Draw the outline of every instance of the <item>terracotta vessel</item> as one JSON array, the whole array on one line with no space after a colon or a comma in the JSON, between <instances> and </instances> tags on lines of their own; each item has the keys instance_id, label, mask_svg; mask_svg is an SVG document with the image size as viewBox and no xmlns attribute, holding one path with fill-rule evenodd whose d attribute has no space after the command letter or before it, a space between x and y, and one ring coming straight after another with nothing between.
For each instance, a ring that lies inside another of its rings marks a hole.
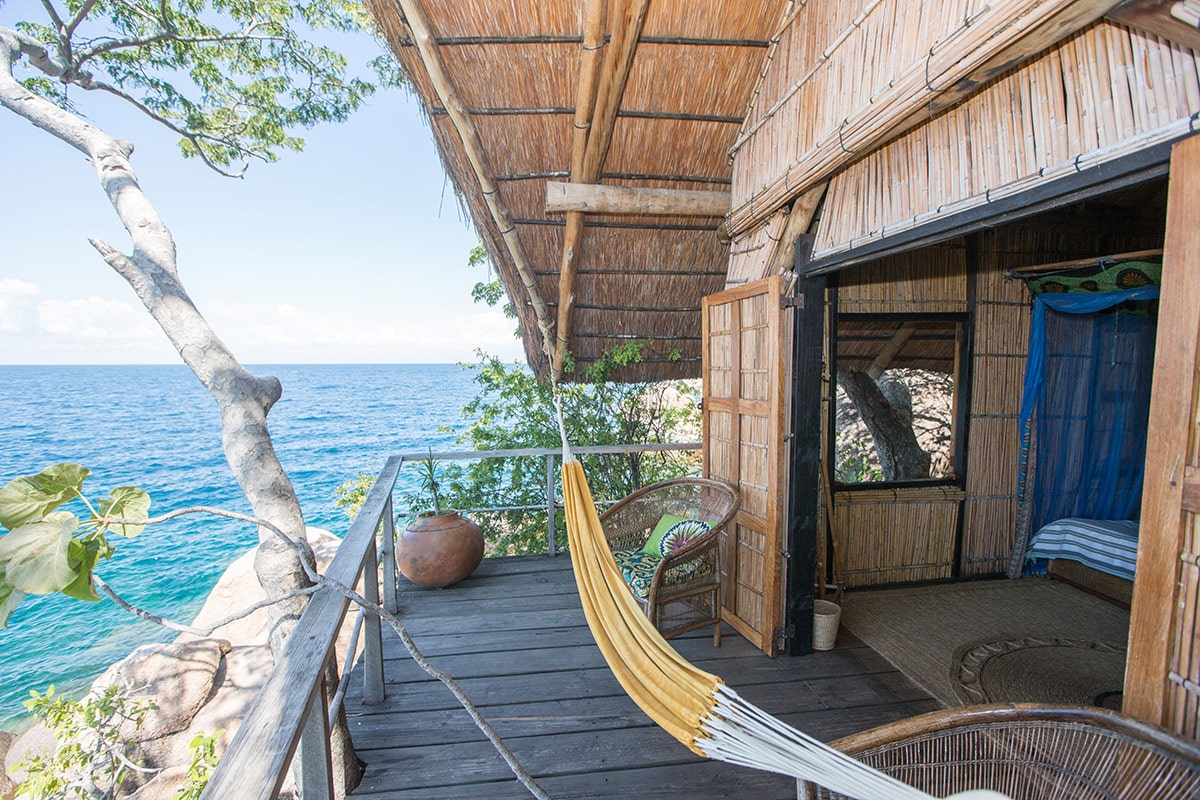
<instances>
[{"instance_id":1,"label":"terracotta vessel","mask_svg":"<svg viewBox=\"0 0 1200 800\"><path fill-rule=\"evenodd\" d=\"M455 512L448 512L438 515L420 516L411 522L398 538L396 549L397 564L402 574L412 582L425 587L444 587L462 580L470 575L480 564L484 550L484 539L479 527L473 522Z\"/></svg>"}]
</instances>

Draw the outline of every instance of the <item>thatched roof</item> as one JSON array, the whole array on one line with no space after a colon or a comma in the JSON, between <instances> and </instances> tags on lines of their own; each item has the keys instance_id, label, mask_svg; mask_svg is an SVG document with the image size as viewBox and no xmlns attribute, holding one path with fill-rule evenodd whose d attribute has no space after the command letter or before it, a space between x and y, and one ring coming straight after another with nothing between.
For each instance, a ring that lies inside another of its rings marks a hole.
<instances>
[{"instance_id":1,"label":"thatched roof","mask_svg":"<svg viewBox=\"0 0 1200 800\"><path fill-rule=\"evenodd\" d=\"M771 69L776 55L791 66L797 48L823 60L829 33L797 23L799 13L831 13L820 0L803 3L774 0L367 0L424 104L444 163L519 313L527 359L542 378L573 360L578 371L613 347L634 340L644 342L643 361L613 376L621 380L653 380L700 375L701 297L724 289L731 256L726 224L740 235L802 193L882 148L886 131L902 132L891 119L873 140L867 125L862 150L842 147L824 168L819 158L799 165L817 170L800 181L783 168L748 177L773 181L771 199L730 209L731 153L756 94L794 93L797 67ZM1071 18L1107 18L1191 48L1200 43L1196 29L1181 21L1199 0L1128 0L1117 5L1081 0L1067 10ZM823 108L844 93L835 80L856 81L866 66L849 64L825 76L834 82L812 101ZM1001 71L1041 51L1050 42L1045 31L1005 51ZM943 103L952 106L979 86L984 76L966 76ZM765 147L791 159L788 127ZM548 211L549 200L576 189L597 190ZM837 6L832 32L851 24L848 7ZM638 190L616 199L598 195L599 188ZM602 203L623 204L622 213L595 213ZM802 47L789 44L796 35L812 40ZM766 152L744 158L767 164ZM667 190L666 197L646 196L648 190Z\"/></svg>"},{"instance_id":2,"label":"thatched roof","mask_svg":"<svg viewBox=\"0 0 1200 800\"><path fill-rule=\"evenodd\" d=\"M442 157L519 312L527 358L541 377L550 373L543 346L558 324L568 213L546 211L547 182L571 182L575 130L585 131L593 151L590 165L576 164L576 176L595 174L588 182L614 187L728 192L732 174L727 149L734 140L774 28L779 24L785 0L711 0L707 2L628 2L623 19L609 18L586 43L588 15L609 5L578 0L371 0L372 9L425 105ZM729 250L720 209L713 217L647 214L587 214L573 260L573 299L567 347L578 369L615 346L633 339L644 341L643 361L614 376L624 380L662 379L700 375L700 298L723 289ZM586 91L590 82L599 98L591 116ZM611 143L604 155L603 132L611 128ZM646 7L638 30L637 6ZM427 46L417 47L428 28Z\"/></svg>"}]
</instances>

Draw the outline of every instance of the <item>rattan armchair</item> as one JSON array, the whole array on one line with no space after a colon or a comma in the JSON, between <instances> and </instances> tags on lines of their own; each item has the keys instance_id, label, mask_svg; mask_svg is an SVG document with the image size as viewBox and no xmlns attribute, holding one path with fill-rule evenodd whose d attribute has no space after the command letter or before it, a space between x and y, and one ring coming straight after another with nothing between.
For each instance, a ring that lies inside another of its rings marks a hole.
<instances>
[{"instance_id":1,"label":"rattan armchair","mask_svg":"<svg viewBox=\"0 0 1200 800\"><path fill-rule=\"evenodd\" d=\"M1015 800L1170 800L1200 797L1200 746L1133 718L1098 708L1019 705L966 706L935 712L890 724L834 741L832 746L938 798L970 789L991 789ZM797 792L800 800L831 800L845 796L802 781Z\"/></svg>"},{"instance_id":2,"label":"rattan armchair","mask_svg":"<svg viewBox=\"0 0 1200 800\"><path fill-rule=\"evenodd\" d=\"M707 532L684 547L646 565L646 570L653 569L652 577L642 585L626 576L633 592L652 623L666 638L712 625L714 646L720 646L721 625L720 568L720 534L733 522L741 497L736 489L720 481L701 478L678 478L648 486L622 499L605 511L600 518L608 543L619 563L625 559L638 557L658 522L667 514L704 521L711 526Z\"/></svg>"}]
</instances>

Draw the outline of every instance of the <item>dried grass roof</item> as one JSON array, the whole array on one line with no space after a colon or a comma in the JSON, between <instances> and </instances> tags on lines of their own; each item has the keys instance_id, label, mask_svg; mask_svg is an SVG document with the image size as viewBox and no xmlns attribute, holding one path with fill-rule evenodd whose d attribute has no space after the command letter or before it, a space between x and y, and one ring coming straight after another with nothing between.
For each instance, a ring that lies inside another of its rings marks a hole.
<instances>
[{"instance_id":1,"label":"dried grass roof","mask_svg":"<svg viewBox=\"0 0 1200 800\"><path fill-rule=\"evenodd\" d=\"M545 212L547 181L569 181L584 39L586 0L371 0L372 10L424 103L444 162L519 312L527 359L542 378L550 373L535 304L517 268L522 257L551 323L557 314L566 214ZM659 0L648 5L612 129L612 141L599 172L599 183L618 187L728 191L732 169L727 151L734 140L774 28L780 20L785 0ZM613 376L621 380L659 380L700 375L700 297L723 289L729 251L720 217L588 214L576 259L569 350L578 369L631 338L644 341L643 361ZM456 104L474 131L481 156L472 152L453 113ZM617 26L611 17L605 27L606 49L612 49ZM423 54L417 44L424 25L431 38ZM494 206L485 194L489 181L495 187ZM502 225L508 220L513 230L506 242Z\"/></svg>"},{"instance_id":2,"label":"dried grass roof","mask_svg":"<svg viewBox=\"0 0 1200 800\"><path fill-rule=\"evenodd\" d=\"M645 342L644 360L613 376L623 381L695 377L700 373L701 298L724 288L730 252L722 216L586 215L581 239L570 249L576 215L545 211L548 181L646 189L730 191L732 170L729 154L759 80L792 82L786 69L768 70L796 3L781 0L367 0L370 8L424 103L444 164L484 241L520 317L527 359L541 378L554 372L546 354L562 339L579 370L615 346L634 340ZM1160 0L1127 0L1107 10L1107 17L1190 47L1200 45L1200 34L1170 16L1175 4ZM805 188L782 178L781 195L761 212L771 214ZM597 160L584 160L580 141L603 142L610 131L611 143ZM625 42L632 42L627 73L620 68ZM615 99L611 116L602 113L606 91ZM574 254L563 281L566 249Z\"/></svg>"}]
</instances>

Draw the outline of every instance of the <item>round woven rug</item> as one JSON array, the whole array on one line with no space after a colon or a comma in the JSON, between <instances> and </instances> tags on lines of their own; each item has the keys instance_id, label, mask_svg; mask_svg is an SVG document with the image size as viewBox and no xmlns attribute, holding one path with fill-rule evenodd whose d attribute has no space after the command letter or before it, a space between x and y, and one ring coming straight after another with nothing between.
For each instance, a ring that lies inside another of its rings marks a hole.
<instances>
[{"instance_id":1,"label":"round woven rug","mask_svg":"<svg viewBox=\"0 0 1200 800\"><path fill-rule=\"evenodd\" d=\"M951 684L963 703L1024 702L1055 704L1100 705L1110 708L1118 701L1123 684L1126 653L1125 645L1056 637L1026 637L985 641L959 648L952 662Z\"/></svg>"}]
</instances>

